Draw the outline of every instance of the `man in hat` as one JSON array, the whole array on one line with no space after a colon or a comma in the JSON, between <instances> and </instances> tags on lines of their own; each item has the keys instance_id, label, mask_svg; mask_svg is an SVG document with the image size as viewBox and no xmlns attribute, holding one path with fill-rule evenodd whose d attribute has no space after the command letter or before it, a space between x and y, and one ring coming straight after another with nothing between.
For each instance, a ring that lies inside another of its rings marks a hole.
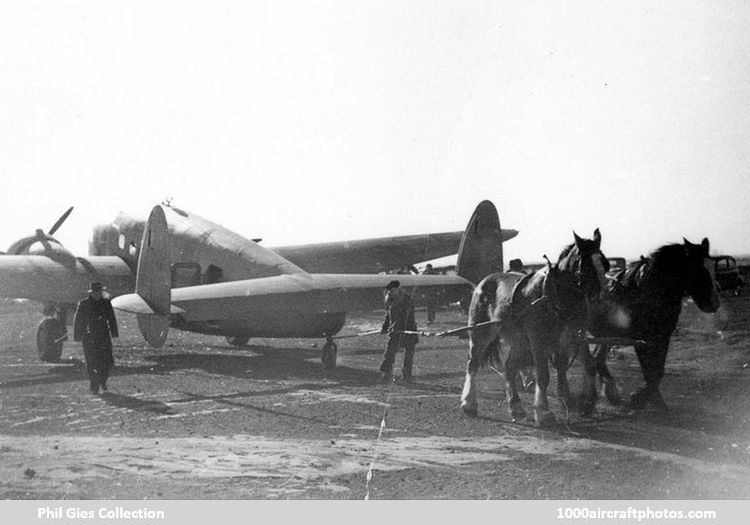
<instances>
[{"instance_id":1,"label":"man in hat","mask_svg":"<svg viewBox=\"0 0 750 525\"><path fill-rule=\"evenodd\" d=\"M93 394L98 394L100 386L103 391L107 390L107 380L111 369L114 365L111 337L118 337L117 323L111 303L103 294L104 290L100 282L92 282L88 297L80 302L77 307L74 320L74 340L82 342L88 375L90 380L90 389Z\"/></svg>"},{"instance_id":2,"label":"man in hat","mask_svg":"<svg viewBox=\"0 0 750 525\"><path fill-rule=\"evenodd\" d=\"M510 260L509 267L509 271L513 272L522 273L527 273L524 271L522 259L517 258Z\"/></svg>"},{"instance_id":3,"label":"man in hat","mask_svg":"<svg viewBox=\"0 0 750 525\"><path fill-rule=\"evenodd\" d=\"M380 369L383 381L387 382L392 379L393 365L395 361L395 356L399 348L405 349L402 372L404 381L410 381L412 377L412 370L414 350L419 337L415 334L405 334L404 331L416 332L417 328L414 313L414 305L410 296L400 288L400 282L394 279L386 287L387 292L385 300L386 314L381 333L389 333L388 344Z\"/></svg>"}]
</instances>

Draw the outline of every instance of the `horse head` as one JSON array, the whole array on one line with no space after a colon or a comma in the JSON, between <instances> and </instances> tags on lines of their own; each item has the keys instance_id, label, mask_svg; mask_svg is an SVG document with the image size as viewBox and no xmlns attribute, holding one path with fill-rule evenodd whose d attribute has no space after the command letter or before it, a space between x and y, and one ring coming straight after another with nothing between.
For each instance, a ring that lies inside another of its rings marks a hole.
<instances>
[{"instance_id":1,"label":"horse head","mask_svg":"<svg viewBox=\"0 0 750 525\"><path fill-rule=\"evenodd\" d=\"M700 244L693 244L683 237L684 243L683 245L686 263L684 289L700 309L706 312L716 312L720 305L720 298L714 276L714 264L709 255L709 240L705 237Z\"/></svg>"},{"instance_id":2,"label":"horse head","mask_svg":"<svg viewBox=\"0 0 750 525\"><path fill-rule=\"evenodd\" d=\"M578 284L585 294L587 299L592 302L598 300L601 294L606 288L606 273L609 269L609 262L600 249L601 235L598 228L594 232L594 239L583 239L573 232L575 242L562 251L558 260L558 266L560 270L574 273Z\"/></svg>"},{"instance_id":3,"label":"horse head","mask_svg":"<svg viewBox=\"0 0 750 525\"><path fill-rule=\"evenodd\" d=\"M547 264L545 269L539 271L547 272L542 287L543 296L548 300L563 319L568 319L575 318L584 319L586 314L585 294L579 285L574 273L561 270L559 263L553 265L546 255L543 256Z\"/></svg>"}]
</instances>

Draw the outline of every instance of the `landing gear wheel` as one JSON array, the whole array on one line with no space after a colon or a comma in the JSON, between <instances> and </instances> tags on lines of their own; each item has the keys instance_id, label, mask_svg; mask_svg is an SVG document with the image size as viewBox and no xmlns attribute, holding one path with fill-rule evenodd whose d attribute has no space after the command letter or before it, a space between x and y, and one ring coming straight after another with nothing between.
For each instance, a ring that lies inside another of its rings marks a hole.
<instances>
[{"instance_id":1,"label":"landing gear wheel","mask_svg":"<svg viewBox=\"0 0 750 525\"><path fill-rule=\"evenodd\" d=\"M37 349L39 358L45 362L58 362L61 356L63 347L63 342L66 338L66 332L64 324L54 318L44 318L38 326L37 333Z\"/></svg>"},{"instance_id":2,"label":"landing gear wheel","mask_svg":"<svg viewBox=\"0 0 750 525\"><path fill-rule=\"evenodd\" d=\"M322 349L322 353L321 360L323 364L324 370L329 371L333 370L336 366L337 354L337 345L333 341L329 339L324 345Z\"/></svg>"},{"instance_id":3,"label":"landing gear wheel","mask_svg":"<svg viewBox=\"0 0 750 525\"><path fill-rule=\"evenodd\" d=\"M232 346L237 347L244 347L248 342L250 338L246 336L228 336L224 339Z\"/></svg>"}]
</instances>

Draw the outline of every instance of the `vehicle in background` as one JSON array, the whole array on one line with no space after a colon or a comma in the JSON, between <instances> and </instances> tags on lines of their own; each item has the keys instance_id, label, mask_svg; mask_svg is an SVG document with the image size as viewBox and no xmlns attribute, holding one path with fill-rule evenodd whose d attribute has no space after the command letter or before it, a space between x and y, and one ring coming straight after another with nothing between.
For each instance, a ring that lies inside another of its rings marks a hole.
<instances>
[{"instance_id":1,"label":"vehicle in background","mask_svg":"<svg viewBox=\"0 0 750 525\"><path fill-rule=\"evenodd\" d=\"M738 266L734 257L725 255L712 257L714 263L715 279L719 286L721 291L727 291L732 290L735 296L739 296L744 286L744 280L740 274Z\"/></svg>"},{"instance_id":2,"label":"vehicle in background","mask_svg":"<svg viewBox=\"0 0 750 525\"><path fill-rule=\"evenodd\" d=\"M523 271L526 273L533 273L540 269L541 269L547 265L544 263L536 262L532 262L534 263L524 263L523 266Z\"/></svg>"},{"instance_id":3,"label":"vehicle in background","mask_svg":"<svg viewBox=\"0 0 750 525\"><path fill-rule=\"evenodd\" d=\"M625 258L621 257L611 257L607 258L610 268L606 275L611 278L615 276L619 273L625 270L627 266L627 262Z\"/></svg>"}]
</instances>

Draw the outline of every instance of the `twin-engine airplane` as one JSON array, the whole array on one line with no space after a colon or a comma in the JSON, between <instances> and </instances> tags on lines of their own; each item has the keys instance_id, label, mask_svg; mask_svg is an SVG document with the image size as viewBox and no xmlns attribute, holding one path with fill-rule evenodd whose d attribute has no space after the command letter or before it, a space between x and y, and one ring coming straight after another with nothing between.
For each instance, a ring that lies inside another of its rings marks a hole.
<instances>
[{"instance_id":1,"label":"twin-engine airplane","mask_svg":"<svg viewBox=\"0 0 750 525\"><path fill-rule=\"evenodd\" d=\"M8 255L0 256L0 296L42 301L48 314L37 329L37 348L43 361L58 361L62 351L67 313L85 294L90 281L99 281L107 286L116 308L136 314L144 338L155 348L164 344L169 327L206 334L225 336L231 344L242 346L252 337L325 337L324 362L335 365L335 346L330 338L344 326L346 312L382 307L382 289L394 276L371 274L384 269L402 267L459 252L458 276L398 275L402 285L424 293L439 293L448 301L460 299L487 273L502 270L502 243L518 234L513 230L501 230L496 209L490 201L483 201L476 209L465 232L407 236L268 249L210 221L168 205L155 206L147 222L120 213L113 224L96 228L89 247L90 257L75 257L51 236L70 213L69 209L47 234L38 229L35 235L13 243Z\"/></svg>"}]
</instances>

